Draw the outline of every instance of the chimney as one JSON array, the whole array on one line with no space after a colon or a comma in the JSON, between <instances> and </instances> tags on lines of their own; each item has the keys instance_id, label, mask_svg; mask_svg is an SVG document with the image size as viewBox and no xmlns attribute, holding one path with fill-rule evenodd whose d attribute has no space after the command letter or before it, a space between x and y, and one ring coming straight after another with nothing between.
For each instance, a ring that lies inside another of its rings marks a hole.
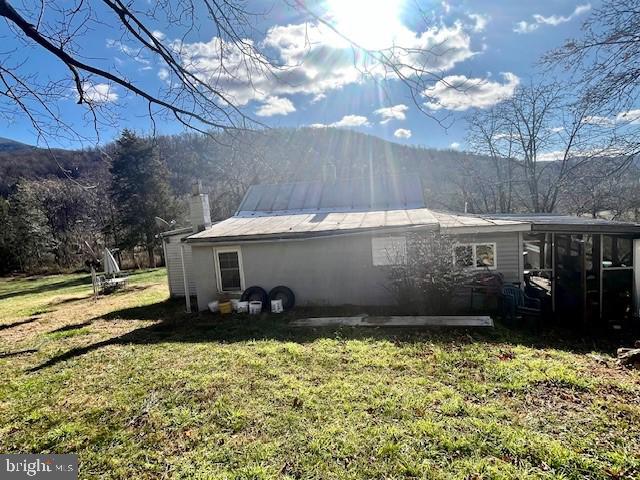
<instances>
[{"instance_id":1,"label":"chimney","mask_svg":"<svg viewBox=\"0 0 640 480\"><path fill-rule=\"evenodd\" d=\"M200 181L199 181L193 185L192 194L189 200L190 216L192 228L194 232L199 232L211 227L211 223L210 208L208 194L203 193L202 185Z\"/></svg>"}]
</instances>

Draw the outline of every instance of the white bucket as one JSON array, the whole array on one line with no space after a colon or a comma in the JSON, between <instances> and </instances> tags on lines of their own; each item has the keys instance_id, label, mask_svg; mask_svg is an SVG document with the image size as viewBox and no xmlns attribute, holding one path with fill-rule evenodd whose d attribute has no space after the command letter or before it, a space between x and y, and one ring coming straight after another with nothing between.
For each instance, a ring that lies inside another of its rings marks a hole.
<instances>
[{"instance_id":1,"label":"white bucket","mask_svg":"<svg viewBox=\"0 0 640 480\"><path fill-rule=\"evenodd\" d=\"M239 300L237 299L231 299L230 301L232 306L232 310L237 312Z\"/></svg>"},{"instance_id":2,"label":"white bucket","mask_svg":"<svg viewBox=\"0 0 640 480\"><path fill-rule=\"evenodd\" d=\"M262 309L262 302L258 301L253 301L249 302L249 313L252 314L260 314Z\"/></svg>"},{"instance_id":3,"label":"white bucket","mask_svg":"<svg viewBox=\"0 0 640 480\"><path fill-rule=\"evenodd\" d=\"M271 303L271 312L274 313L282 313L283 311L283 306L281 298L276 300L272 300Z\"/></svg>"},{"instance_id":4,"label":"white bucket","mask_svg":"<svg viewBox=\"0 0 640 480\"><path fill-rule=\"evenodd\" d=\"M236 309L237 313L248 313L249 309L249 302L247 301L238 301L236 304Z\"/></svg>"},{"instance_id":5,"label":"white bucket","mask_svg":"<svg viewBox=\"0 0 640 480\"><path fill-rule=\"evenodd\" d=\"M213 313L215 313L219 311L219 302L217 301L211 301L213 302L209 302L208 305L209 310Z\"/></svg>"}]
</instances>

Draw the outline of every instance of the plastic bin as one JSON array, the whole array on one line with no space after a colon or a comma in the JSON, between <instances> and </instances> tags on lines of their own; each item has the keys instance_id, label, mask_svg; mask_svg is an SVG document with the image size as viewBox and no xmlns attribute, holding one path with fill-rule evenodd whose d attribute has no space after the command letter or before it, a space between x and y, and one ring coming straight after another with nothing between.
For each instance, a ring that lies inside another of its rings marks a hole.
<instances>
[{"instance_id":1,"label":"plastic bin","mask_svg":"<svg viewBox=\"0 0 640 480\"><path fill-rule=\"evenodd\" d=\"M231 302L220 302L219 305L219 310L221 314L228 314L232 313L232 306Z\"/></svg>"},{"instance_id":2,"label":"plastic bin","mask_svg":"<svg viewBox=\"0 0 640 480\"><path fill-rule=\"evenodd\" d=\"M258 301L252 301L250 302L249 303L249 313L253 315L258 314L260 314L262 310L262 302Z\"/></svg>"},{"instance_id":3,"label":"plastic bin","mask_svg":"<svg viewBox=\"0 0 640 480\"><path fill-rule=\"evenodd\" d=\"M236 304L236 312L239 313L248 313L249 309L249 302L247 301L238 301Z\"/></svg>"},{"instance_id":4,"label":"plastic bin","mask_svg":"<svg viewBox=\"0 0 640 480\"><path fill-rule=\"evenodd\" d=\"M282 313L283 311L283 304L281 299L271 300L271 312L274 313Z\"/></svg>"}]
</instances>

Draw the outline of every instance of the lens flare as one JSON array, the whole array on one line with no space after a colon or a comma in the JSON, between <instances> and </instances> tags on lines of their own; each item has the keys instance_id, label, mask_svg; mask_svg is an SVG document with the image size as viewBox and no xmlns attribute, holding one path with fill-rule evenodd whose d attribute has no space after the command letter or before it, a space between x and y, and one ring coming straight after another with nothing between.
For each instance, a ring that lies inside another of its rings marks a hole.
<instances>
[{"instance_id":1,"label":"lens flare","mask_svg":"<svg viewBox=\"0 0 640 480\"><path fill-rule=\"evenodd\" d=\"M400 20L400 14L403 0L327 0L328 12L338 30L350 40L367 49L383 49L391 47L399 36L405 29Z\"/></svg>"}]
</instances>

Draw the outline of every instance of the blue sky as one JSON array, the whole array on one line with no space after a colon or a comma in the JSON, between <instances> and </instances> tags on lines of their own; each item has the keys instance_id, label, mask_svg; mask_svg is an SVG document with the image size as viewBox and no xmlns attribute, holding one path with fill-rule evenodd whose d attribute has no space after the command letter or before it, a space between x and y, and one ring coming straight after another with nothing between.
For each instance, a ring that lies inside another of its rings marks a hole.
<instances>
[{"instance_id":1,"label":"blue sky","mask_svg":"<svg viewBox=\"0 0 640 480\"><path fill-rule=\"evenodd\" d=\"M256 19L255 28L246 35L268 52L294 66L296 82L279 83L272 78L259 78L259 93L245 85L233 84L230 94L248 115L269 126L284 127L335 125L358 130L401 143L440 148L465 148L465 116L477 108L486 108L510 95L519 83L529 82L538 72L535 62L547 51L560 45L567 38L580 35L580 26L598 2L550 1L526 2L498 1L429 2L409 0L323 0L310 4L351 38L373 49L387 41L443 49L429 61L448 84L463 82L474 87L461 92L434 81L426 95L418 100L428 112L445 123L448 129L418 110L407 89L401 82L392 78L384 82L363 79L350 61L340 58L341 44L327 32L281 0L260 0L247 4L252 11L269 13ZM159 90L168 80L160 61L134 50L135 45L111 26L117 23L104 12L105 25L86 30L81 39L81 54L120 72L145 88ZM100 143L111 141L124 126L146 134L151 128L145 103L118 87L96 80L87 82L90 93L114 116L99 127ZM21 71L33 74L40 82L69 78L65 67L44 51L16 38L5 22L0 24L0 40L10 61L21 64ZM215 50L214 27L203 20L200 30L190 34L181 45L187 58L195 64L206 65ZM87 119L85 107L77 104L70 88L69 93L54 102L63 119L91 139L95 136L93 126ZM0 120L0 136L33 144L40 143L27 118L17 115ZM48 139L52 146L69 147L90 146L95 139L83 142L54 135ZM182 31L160 22L151 26L167 41L173 41ZM157 119L156 128L159 133L179 132L183 129L170 119ZM338 59L333 64L326 59Z\"/></svg>"}]
</instances>

